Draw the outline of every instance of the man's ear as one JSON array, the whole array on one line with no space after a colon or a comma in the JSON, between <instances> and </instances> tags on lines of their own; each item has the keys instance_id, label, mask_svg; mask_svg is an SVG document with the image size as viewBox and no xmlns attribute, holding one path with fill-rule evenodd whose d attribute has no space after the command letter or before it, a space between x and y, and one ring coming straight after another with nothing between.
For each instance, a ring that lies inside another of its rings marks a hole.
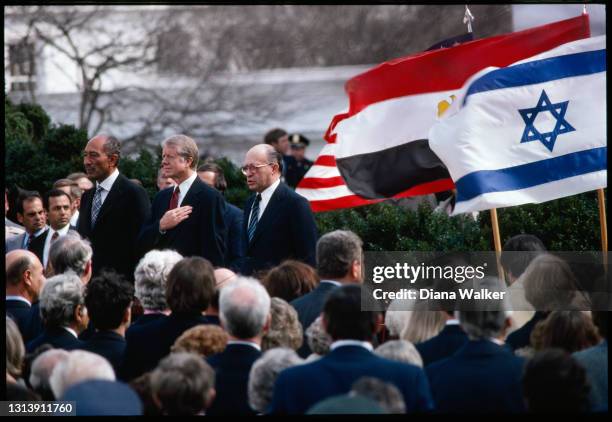
<instances>
[{"instance_id":1,"label":"man's ear","mask_svg":"<svg viewBox=\"0 0 612 422\"><path fill-rule=\"evenodd\" d=\"M129 326L129 325L131 321L131 309L132 305L131 303L124 312L124 314L122 320L122 324L125 324Z\"/></svg>"},{"instance_id":2,"label":"man's ear","mask_svg":"<svg viewBox=\"0 0 612 422\"><path fill-rule=\"evenodd\" d=\"M23 226L24 219L23 214L19 213L16 214L16 215L18 222L22 224Z\"/></svg>"},{"instance_id":3,"label":"man's ear","mask_svg":"<svg viewBox=\"0 0 612 422\"><path fill-rule=\"evenodd\" d=\"M362 268L361 261L357 260L354 260L351 265L351 275L353 279L360 281L362 280Z\"/></svg>"},{"instance_id":4,"label":"man's ear","mask_svg":"<svg viewBox=\"0 0 612 422\"><path fill-rule=\"evenodd\" d=\"M211 388L208 393L208 396L205 402L205 409L206 409L210 408L216 397L216 392L215 388Z\"/></svg>"},{"instance_id":5,"label":"man's ear","mask_svg":"<svg viewBox=\"0 0 612 422\"><path fill-rule=\"evenodd\" d=\"M268 332L271 326L272 320L272 318L270 312L267 316L266 321L263 327L262 332L264 334Z\"/></svg>"},{"instance_id":6,"label":"man's ear","mask_svg":"<svg viewBox=\"0 0 612 422\"><path fill-rule=\"evenodd\" d=\"M377 334L382 331L382 330L384 326L384 320L382 314L382 313L377 312L375 317L375 321L374 334Z\"/></svg>"}]
</instances>

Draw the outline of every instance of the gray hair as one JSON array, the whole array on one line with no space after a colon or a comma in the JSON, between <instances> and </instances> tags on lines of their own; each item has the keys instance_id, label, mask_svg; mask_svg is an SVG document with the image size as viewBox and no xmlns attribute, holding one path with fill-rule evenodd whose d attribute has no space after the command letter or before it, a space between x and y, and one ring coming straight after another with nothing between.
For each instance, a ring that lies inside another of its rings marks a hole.
<instances>
[{"instance_id":1,"label":"gray hair","mask_svg":"<svg viewBox=\"0 0 612 422\"><path fill-rule=\"evenodd\" d=\"M283 173L282 172L283 168L283 157L281 153L277 151L276 150L275 148L268 144L269 148L266 148L266 159L268 163L275 163L277 164L279 168L279 172Z\"/></svg>"},{"instance_id":2,"label":"gray hair","mask_svg":"<svg viewBox=\"0 0 612 422\"><path fill-rule=\"evenodd\" d=\"M74 321L74 315L75 311L79 305L84 305L84 296L83 292L84 288L83 284L80 279L76 274L71 272L58 275L52 277L46 281L41 290L40 297L40 309L42 318L46 327L58 327L67 326Z\"/></svg>"},{"instance_id":3,"label":"gray hair","mask_svg":"<svg viewBox=\"0 0 612 422\"><path fill-rule=\"evenodd\" d=\"M278 347L288 347L294 350L300 348L303 342L303 332L301 324L299 321L297 311L291 305L281 298L273 297L271 300L271 307L270 311L271 317L271 324L269 330L263 335L261 346L263 351Z\"/></svg>"},{"instance_id":4,"label":"gray hair","mask_svg":"<svg viewBox=\"0 0 612 422\"><path fill-rule=\"evenodd\" d=\"M57 363L51 373L49 380L50 387L53 394L56 399L60 399L67 390L72 386L88 380L102 380L115 381L115 374L111 365L104 357L94 353L82 350L75 350L70 352L67 358Z\"/></svg>"},{"instance_id":5,"label":"gray hair","mask_svg":"<svg viewBox=\"0 0 612 422\"><path fill-rule=\"evenodd\" d=\"M267 351L254 363L250 371L248 383L248 397L249 405L255 410L263 413L267 408L272 400L274 384L280 372L287 368L301 364L305 361L297 355L295 351L288 348L275 348Z\"/></svg>"},{"instance_id":6,"label":"gray hair","mask_svg":"<svg viewBox=\"0 0 612 422\"><path fill-rule=\"evenodd\" d=\"M135 295L141 303L144 309L160 311L169 308L166 299L166 285L168 276L174 265L183 259L182 255L173 250L152 250L145 254L136 267L134 274L135 284Z\"/></svg>"},{"instance_id":7,"label":"gray hair","mask_svg":"<svg viewBox=\"0 0 612 422\"><path fill-rule=\"evenodd\" d=\"M504 331L506 320L510 314L509 307L506 300L500 301L490 300L465 299L458 302L459 308L457 312L460 324L470 339L475 340L485 338L497 338ZM503 289L502 284L496 277L486 277L478 282L475 280L470 281L471 286L467 284L463 286L475 289L481 289L485 288L491 291L499 291Z\"/></svg>"},{"instance_id":8,"label":"gray hair","mask_svg":"<svg viewBox=\"0 0 612 422\"><path fill-rule=\"evenodd\" d=\"M545 311L567 309L570 305L578 293L577 281L568 264L562 259L551 254L541 254L532 260L522 275L525 293L525 299L538 311Z\"/></svg>"},{"instance_id":9,"label":"gray hair","mask_svg":"<svg viewBox=\"0 0 612 422\"><path fill-rule=\"evenodd\" d=\"M235 281L220 290L219 306L220 314L219 316L225 330L231 335L240 339L247 339L261 334L263 328L270 313L271 301L269 295L263 286L256 279L248 277L238 277Z\"/></svg>"},{"instance_id":10,"label":"gray hair","mask_svg":"<svg viewBox=\"0 0 612 422\"><path fill-rule=\"evenodd\" d=\"M314 354L320 355L324 355L328 353L331 345L333 341L331 337L324 329L322 323L322 317L318 316L313 322L306 330L306 337L308 345L311 350Z\"/></svg>"},{"instance_id":11,"label":"gray hair","mask_svg":"<svg viewBox=\"0 0 612 422\"><path fill-rule=\"evenodd\" d=\"M151 393L159 399L163 411L167 414L196 414L205 408L206 404L215 385L215 371L198 355L193 353L180 352L173 353L161 360L158 366L151 372L150 379Z\"/></svg>"},{"instance_id":12,"label":"gray hair","mask_svg":"<svg viewBox=\"0 0 612 422\"><path fill-rule=\"evenodd\" d=\"M323 278L335 279L344 277L349 270L353 262L362 260L362 241L356 234L351 231L345 230L335 230L322 236L317 243L316 250L317 269L320 277Z\"/></svg>"},{"instance_id":13,"label":"gray hair","mask_svg":"<svg viewBox=\"0 0 612 422\"><path fill-rule=\"evenodd\" d=\"M49 380L53 370L57 364L67 359L69 355L68 351L61 349L51 349L37 356L32 363L29 381L34 390L48 389L50 390Z\"/></svg>"},{"instance_id":14,"label":"gray hair","mask_svg":"<svg viewBox=\"0 0 612 422\"><path fill-rule=\"evenodd\" d=\"M395 299L391 301L385 314L385 318L384 323L391 336L397 336L399 337L402 332L409 324L413 312L411 307L403 303L406 301L399 299Z\"/></svg>"},{"instance_id":15,"label":"gray hair","mask_svg":"<svg viewBox=\"0 0 612 422\"><path fill-rule=\"evenodd\" d=\"M385 382L375 377L362 377L353 383L349 396L359 395L370 399L374 401L391 414L402 414L406 413L406 407L402 393L399 390L394 384Z\"/></svg>"},{"instance_id":16,"label":"gray hair","mask_svg":"<svg viewBox=\"0 0 612 422\"><path fill-rule=\"evenodd\" d=\"M55 274L61 274L71 270L80 277L84 274L87 264L92 258L93 252L89 241L80 238L79 234L71 233L64 236L62 236L52 243L49 252L49 260Z\"/></svg>"},{"instance_id":17,"label":"gray hair","mask_svg":"<svg viewBox=\"0 0 612 422\"><path fill-rule=\"evenodd\" d=\"M196 170L199 158L199 154L197 145L193 139L185 135L180 134L171 136L162 142L162 147L172 146L176 148L178 155L186 159L191 158L192 160L190 167L192 170Z\"/></svg>"},{"instance_id":18,"label":"gray hair","mask_svg":"<svg viewBox=\"0 0 612 422\"><path fill-rule=\"evenodd\" d=\"M102 148L106 155L110 156L111 155L117 155L118 159L120 158L121 154L121 143L116 137L108 135L110 136L106 136L105 141Z\"/></svg>"},{"instance_id":19,"label":"gray hair","mask_svg":"<svg viewBox=\"0 0 612 422\"><path fill-rule=\"evenodd\" d=\"M22 337L16 323L9 317L5 315L6 323L6 372L15 378L20 377L22 372L22 366L25 353L25 349Z\"/></svg>"},{"instance_id":20,"label":"gray hair","mask_svg":"<svg viewBox=\"0 0 612 422\"><path fill-rule=\"evenodd\" d=\"M391 340L380 345L375 349L374 353L384 358L396 361L412 364L423 368L423 361L419 353L413 344L405 340Z\"/></svg>"}]
</instances>

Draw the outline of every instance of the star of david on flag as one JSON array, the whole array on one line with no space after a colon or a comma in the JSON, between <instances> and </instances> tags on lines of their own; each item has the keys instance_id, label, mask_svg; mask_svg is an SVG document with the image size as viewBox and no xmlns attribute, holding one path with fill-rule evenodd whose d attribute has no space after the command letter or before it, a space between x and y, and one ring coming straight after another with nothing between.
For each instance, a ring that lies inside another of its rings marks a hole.
<instances>
[{"instance_id":1,"label":"star of david on flag","mask_svg":"<svg viewBox=\"0 0 612 422\"><path fill-rule=\"evenodd\" d=\"M558 135L570 132L577 130L569 124L565 119L565 115L568 107L569 101L552 104L545 90L542 91L536 107L523 109L518 110L524 121L526 126L521 139L521 143L529 142L539 140L548 150L552 152ZM553 130L549 132L540 132L534 124L539 113L544 113L549 112L555 118L556 122Z\"/></svg>"},{"instance_id":2,"label":"star of david on flag","mask_svg":"<svg viewBox=\"0 0 612 422\"><path fill-rule=\"evenodd\" d=\"M457 189L454 214L547 201L607 187L606 88L606 36L601 36L567 43L548 51L505 67L489 68L474 75L458 93L456 104L461 106L445 113L429 132L429 143L431 148L447 167Z\"/></svg>"}]
</instances>

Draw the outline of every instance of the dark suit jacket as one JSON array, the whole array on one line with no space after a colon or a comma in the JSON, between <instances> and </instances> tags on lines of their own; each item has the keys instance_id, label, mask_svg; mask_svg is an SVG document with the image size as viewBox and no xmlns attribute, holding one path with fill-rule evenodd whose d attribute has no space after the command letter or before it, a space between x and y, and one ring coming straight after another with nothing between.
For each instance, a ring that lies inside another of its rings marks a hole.
<instances>
[{"instance_id":1,"label":"dark suit jacket","mask_svg":"<svg viewBox=\"0 0 612 422\"><path fill-rule=\"evenodd\" d=\"M246 245L246 256L241 267L241 274L249 275L256 271L268 269L279 264L286 259L296 259L304 262L314 267L316 263L315 251L318 234L314 218L307 200L293 191L283 183L280 183L270 199L264 212L259 220L252 240L249 243L247 229L252 206L256 195L252 195L247 201L244 208L243 227L243 235Z\"/></svg>"},{"instance_id":2,"label":"dark suit jacket","mask_svg":"<svg viewBox=\"0 0 612 422\"><path fill-rule=\"evenodd\" d=\"M157 320L158 319L164 318L168 317L165 314L161 313L152 313L150 314L144 314L134 320L130 326L127 331L129 331L133 326L137 326L144 325Z\"/></svg>"},{"instance_id":3,"label":"dark suit jacket","mask_svg":"<svg viewBox=\"0 0 612 422\"><path fill-rule=\"evenodd\" d=\"M192 256L200 256L207 259L215 266L224 266L226 226L223 215L225 211L225 201L219 193L196 177L180 206L192 205L193 209L188 218L162 235L159 230L159 221L168 210L174 187L165 189L157 193L153 201L151 214L142 227L139 237L139 246L143 254L152 249L173 249L185 257Z\"/></svg>"},{"instance_id":4,"label":"dark suit jacket","mask_svg":"<svg viewBox=\"0 0 612 422\"><path fill-rule=\"evenodd\" d=\"M440 333L427 341L421 343L415 344L415 347L423 359L423 365L426 366L436 361L443 359L452 355L467 343L468 339L467 335L463 330L460 325L446 325Z\"/></svg>"},{"instance_id":5,"label":"dark suit jacket","mask_svg":"<svg viewBox=\"0 0 612 422\"><path fill-rule=\"evenodd\" d=\"M509 334L506 340L506 344L513 350L517 350L530 345L530 336L536 324L541 321L545 319L548 315L548 313L540 311L536 311L531 319L521 327Z\"/></svg>"},{"instance_id":6,"label":"dark suit jacket","mask_svg":"<svg viewBox=\"0 0 612 422\"><path fill-rule=\"evenodd\" d=\"M226 203L226 210L224 216L227 226L227 239L225 243L227 247L226 256L226 266L232 270L239 271L241 262L245 254L245 249L246 245L243 239L243 211L237 207L227 202Z\"/></svg>"},{"instance_id":7,"label":"dark suit jacket","mask_svg":"<svg viewBox=\"0 0 612 422\"><path fill-rule=\"evenodd\" d=\"M270 408L271 413L284 414L303 414L315 404L327 398L349 392L354 382L363 376L375 377L385 382L391 383L397 387L404 397L407 412L420 412L432 410L433 405L427 379L422 369L414 365L397 362L382 358L359 346L343 346L337 348L321 358L311 363L291 367L281 372L275 384L272 403Z\"/></svg>"},{"instance_id":8,"label":"dark suit jacket","mask_svg":"<svg viewBox=\"0 0 612 422\"><path fill-rule=\"evenodd\" d=\"M98 354L107 359L113 367L116 374L119 371L124 355L126 344L125 339L120 335L111 331L98 331L80 348L83 350Z\"/></svg>"},{"instance_id":9,"label":"dark suit jacket","mask_svg":"<svg viewBox=\"0 0 612 422\"><path fill-rule=\"evenodd\" d=\"M143 188L131 182L123 175L119 174L100 209L95 226L91 228L91 214L93 197L95 193L95 188L87 190L82 196L77 229L82 236L90 240L93 251L93 276L97 275L103 267L113 269L122 274L129 280L133 280L133 274L137 261L140 257L137 251L137 237L141 226L150 214L150 205L148 197Z\"/></svg>"},{"instance_id":10,"label":"dark suit jacket","mask_svg":"<svg viewBox=\"0 0 612 422\"><path fill-rule=\"evenodd\" d=\"M429 379L437 411L444 412L491 412L495 413L518 412L524 411L521 383L524 359L514 355L510 349L487 340L470 341L452 356L434 363L425 368Z\"/></svg>"},{"instance_id":11,"label":"dark suit jacket","mask_svg":"<svg viewBox=\"0 0 612 422\"><path fill-rule=\"evenodd\" d=\"M208 358L208 362L215 371L215 382L216 396L212 405L207 411L207 415L254 415L255 413L250 407L248 403L248 382L250 369L255 361L261 356L261 352L251 346L238 344L228 344L224 351Z\"/></svg>"},{"instance_id":12,"label":"dark suit jacket","mask_svg":"<svg viewBox=\"0 0 612 422\"><path fill-rule=\"evenodd\" d=\"M127 381L131 380L155 368L160 360L170 353L170 348L181 334L188 329L199 324L210 324L211 322L208 318L199 314L172 314L165 318L159 318L152 322L141 325L133 325L126 332L126 346L123 363L119 372L120 378Z\"/></svg>"},{"instance_id":13,"label":"dark suit jacket","mask_svg":"<svg viewBox=\"0 0 612 422\"><path fill-rule=\"evenodd\" d=\"M48 225L45 230L40 234L31 240L29 250L35 254L39 259L42 264L43 260L44 244L49 231ZM25 237L25 233L21 234L5 240L6 253L18 249L23 249L23 244Z\"/></svg>"},{"instance_id":14,"label":"dark suit jacket","mask_svg":"<svg viewBox=\"0 0 612 422\"><path fill-rule=\"evenodd\" d=\"M30 353L34 352L38 347L46 343L48 343L55 348L63 349L68 351L72 350L81 349L84 343L66 330L62 328L54 328L52 329L46 329L37 337L28 343L27 342L26 351Z\"/></svg>"},{"instance_id":15,"label":"dark suit jacket","mask_svg":"<svg viewBox=\"0 0 612 422\"><path fill-rule=\"evenodd\" d=\"M24 343L28 341L25 338L30 321L31 317L31 306L23 301L10 299L5 301L6 307L6 314L13 319L17 326L21 334L24 339Z\"/></svg>"},{"instance_id":16,"label":"dark suit jacket","mask_svg":"<svg viewBox=\"0 0 612 422\"><path fill-rule=\"evenodd\" d=\"M307 342L305 333L308 328L322 312L325 301L328 295L338 287L331 283L321 282L315 289L305 295L293 300L290 303L298 313L298 318L302 326L304 335L304 340L302 345L297 352L301 357L306 358L311 352Z\"/></svg>"}]
</instances>

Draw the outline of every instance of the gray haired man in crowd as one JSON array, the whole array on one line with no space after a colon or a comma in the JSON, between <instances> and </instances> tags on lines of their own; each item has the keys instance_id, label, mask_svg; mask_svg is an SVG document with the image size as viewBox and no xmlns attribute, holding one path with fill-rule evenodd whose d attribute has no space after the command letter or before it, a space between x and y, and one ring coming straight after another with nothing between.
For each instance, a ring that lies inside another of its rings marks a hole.
<instances>
[{"instance_id":1,"label":"gray haired man in crowd","mask_svg":"<svg viewBox=\"0 0 612 422\"><path fill-rule=\"evenodd\" d=\"M56 275L65 273L71 271L77 275L81 280L83 284L87 284L92 276L92 260L93 252L89 242L81 237L77 234L61 237L52 244L49 253L49 268L51 273Z\"/></svg>"},{"instance_id":2,"label":"gray haired man in crowd","mask_svg":"<svg viewBox=\"0 0 612 422\"><path fill-rule=\"evenodd\" d=\"M246 277L238 277L237 280L228 285L221 290L219 302L221 324L229 335L229 340L224 351L208 359L209 364L215 369L217 397L209 410L208 414L212 415L223 414L255 414L249 406L247 393L249 373L253 364L261 355L261 340L270 323L270 312L271 300L266 290L257 280Z\"/></svg>"}]
</instances>

